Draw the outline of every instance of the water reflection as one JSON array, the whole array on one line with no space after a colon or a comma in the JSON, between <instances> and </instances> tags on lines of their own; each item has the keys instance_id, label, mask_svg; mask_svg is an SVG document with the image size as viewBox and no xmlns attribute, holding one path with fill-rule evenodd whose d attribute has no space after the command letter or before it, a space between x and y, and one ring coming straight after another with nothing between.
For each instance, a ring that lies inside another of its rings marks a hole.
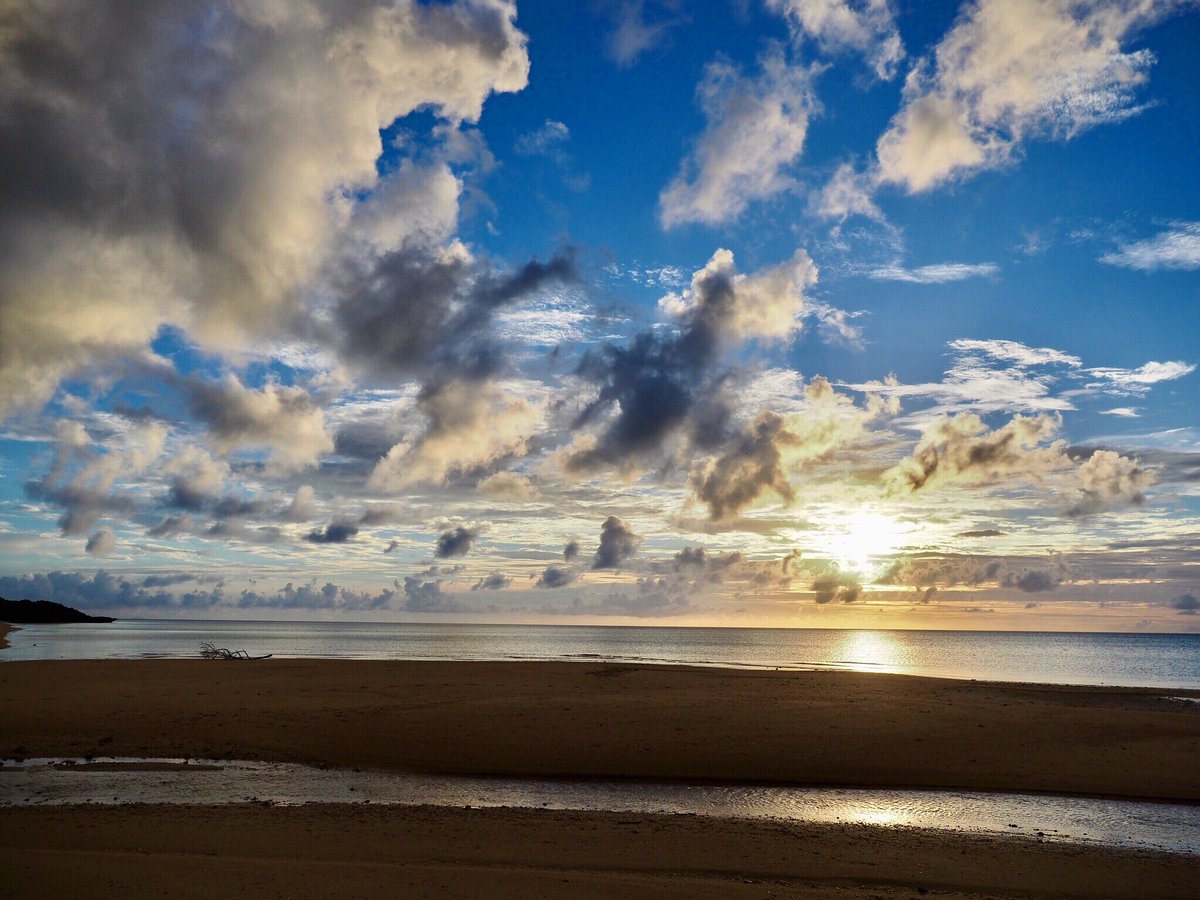
<instances>
[{"instance_id":1,"label":"water reflection","mask_svg":"<svg viewBox=\"0 0 1200 900\"><path fill-rule=\"evenodd\" d=\"M5 760L0 778L0 806L136 803L226 804L253 801L277 804L369 802L386 804L531 808L701 815L727 818L774 819L820 823L848 823L1025 836L1048 840L1162 849L1200 854L1200 806L1119 801L1091 798L968 792L814 788L410 776L383 772L315 769L297 765L242 761L124 760L28 760L21 763Z\"/></svg>"},{"instance_id":2,"label":"water reflection","mask_svg":"<svg viewBox=\"0 0 1200 900\"><path fill-rule=\"evenodd\" d=\"M839 666L855 671L890 672L901 672L913 669L912 653L900 632L857 631L847 634L842 645L835 654Z\"/></svg>"}]
</instances>

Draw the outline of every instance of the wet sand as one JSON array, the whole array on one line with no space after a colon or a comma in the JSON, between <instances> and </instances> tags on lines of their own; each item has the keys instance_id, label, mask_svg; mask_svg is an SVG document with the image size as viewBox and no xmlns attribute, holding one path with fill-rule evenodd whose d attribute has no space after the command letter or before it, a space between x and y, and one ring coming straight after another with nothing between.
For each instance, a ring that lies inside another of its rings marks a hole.
<instances>
[{"instance_id":1,"label":"wet sand","mask_svg":"<svg viewBox=\"0 0 1200 900\"><path fill-rule=\"evenodd\" d=\"M677 779L1076 793L1200 802L1200 707L1171 698L1198 692L992 684L855 673L788 673L673 667L540 663L147 660L0 663L0 755L250 758L440 774ZM1194 897L1200 858L911 830L704 818L506 809L482 810L329 805L294 808L121 806L0 809L0 894L11 896L264 896L763 897L1017 897Z\"/></svg>"},{"instance_id":2,"label":"wet sand","mask_svg":"<svg viewBox=\"0 0 1200 900\"><path fill-rule=\"evenodd\" d=\"M14 630L14 626L13 626L8 623L0 622L0 650L6 649L10 646L6 636Z\"/></svg>"},{"instance_id":3,"label":"wet sand","mask_svg":"<svg viewBox=\"0 0 1200 900\"><path fill-rule=\"evenodd\" d=\"M1200 802L1200 705L1169 699L1190 692L1003 684L838 672L771 672L675 667L540 663L473 663L293 660L256 661L150 660L0 663L0 756L112 756L259 759L440 774L672 779L1071 793Z\"/></svg>"}]
</instances>

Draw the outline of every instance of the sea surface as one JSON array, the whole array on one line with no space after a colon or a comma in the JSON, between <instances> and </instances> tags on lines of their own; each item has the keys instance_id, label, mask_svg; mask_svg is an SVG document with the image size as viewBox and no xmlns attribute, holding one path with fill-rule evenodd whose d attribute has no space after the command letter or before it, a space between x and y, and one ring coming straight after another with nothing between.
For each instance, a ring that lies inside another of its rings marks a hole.
<instances>
[{"instance_id":1,"label":"sea surface","mask_svg":"<svg viewBox=\"0 0 1200 900\"><path fill-rule=\"evenodd\" d=\"M698 665L741 668L822 669L864 671L1000 681L1200 689L1200 635L877 630L362 623L126 619L111 624L25 625L9 635L10 648L0 652L0 660L177 658L198 657L202 641L255 655L302 658L435 660L544 660Z\"/></svg>"}]
</instances>

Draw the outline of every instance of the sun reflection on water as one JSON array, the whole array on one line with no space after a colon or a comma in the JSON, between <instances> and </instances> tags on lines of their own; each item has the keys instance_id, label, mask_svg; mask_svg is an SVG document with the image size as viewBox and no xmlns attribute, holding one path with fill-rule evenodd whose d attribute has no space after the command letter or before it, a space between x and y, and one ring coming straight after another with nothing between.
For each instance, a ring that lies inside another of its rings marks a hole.
<instances>
[{"instance_id":1,"label":"sun reflection on water","mask_svg":"<svg viewBox=\"0 0 1200 900\"><path fill-rule=\"evenodd\" d=\"M834 657L842 667L857 671L905 671L911 668L911 652L901 638L891 633L875 631L856 631L847 635Z\"/></svg>"}]
</instances>

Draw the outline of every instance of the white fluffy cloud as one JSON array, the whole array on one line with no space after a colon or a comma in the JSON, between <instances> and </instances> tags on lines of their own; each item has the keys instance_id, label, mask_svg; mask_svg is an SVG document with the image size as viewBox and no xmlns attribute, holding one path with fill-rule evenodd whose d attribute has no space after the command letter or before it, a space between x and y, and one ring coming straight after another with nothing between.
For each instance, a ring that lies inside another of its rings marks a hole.
<instances>
[{"instance_id":1,"label":"white fluffy cloud","mask_svg":"<svg viewBox=\"0 0 1200 900\"><path fill-rule=\"evenodd\" d=\"M668 294L659 301L660 309L678 320L698 315L706 316L720 336L735 344L747 340L786 341L799 331L805 317L817 310L804 293L818 281L818 269L805 250L799 249L787 262L749 274L737 273L732 252L726 249L718 249L703 268L694 273L690 287L679 293Z\"/></svg>"},{"instance_id":2,"label":"white fluffy cloud","mask_svg":"<svg viewBox=\"0 0 1200 900\"><path fill-rule=\"evenodd\" d=\"M22 6L8 14L0 49L0 150L7 170L0 193L0 299L0 411L43 400L63 374L84 363L142 348L162 323L181 324L212 347L262 332L291 311L320 267L348 204L378 188L379 129L419 107L431 107L448 123L475 120L490 92L519 90L527 81L525 37L514 25L515 7L505 0L463 0L446 4L328 0L291 4L264 0L135 5L79 1ZM447 195L457 190L444 175L434 186Z\"/></svg>"},{"instance_id":3,"label":"white fluffy cloud","mask_svg":"<svg viewBox=\"0 0 1200 900\"><path fill-rule=\"evenodd\" d=\"M966 7L933 52L911 71L905 86L905 103L877 144L880 181L903 185L909 192L921 192L973 171L1005 164L1025 140L1040 136L1067 138L1097 124L1119 121L1141 111L1134 97L1154 60L1149 50L1128 51L1122 47L1135 32L1184 4L1182 0L977 0Z\"/></svg>"},{"instance_id":4,"label":"white fluffy cloud","mask_svg":"<svg viewBox=\"0 0 1200 900\"><path fill-rule=\"evenodd\" d=\"M893 0L768 0L767 6L786 17L796 39L811 38L826 52L854 51L863 55L880 79L892 78L905 54L896 23Z\"/></svg>"},{"instance_id":5,"label":"white fluffy cloud","mask_svg":"<svg viewBox=\"0 0 1200 900\"><path fill-rule=\"evenodd\" d=\"M780 50L773 50L761 59L762 73L756 78L747 77L736 66L724 61L709 63L697 91L708 125L676 176L659 196L661 223L668 228L688 223L717 224L738 218L752 202L778 194L796 185L786 170L803 152L810 115L816 107L809 70L789 64Z\"/></svg>"}]
</instances>

